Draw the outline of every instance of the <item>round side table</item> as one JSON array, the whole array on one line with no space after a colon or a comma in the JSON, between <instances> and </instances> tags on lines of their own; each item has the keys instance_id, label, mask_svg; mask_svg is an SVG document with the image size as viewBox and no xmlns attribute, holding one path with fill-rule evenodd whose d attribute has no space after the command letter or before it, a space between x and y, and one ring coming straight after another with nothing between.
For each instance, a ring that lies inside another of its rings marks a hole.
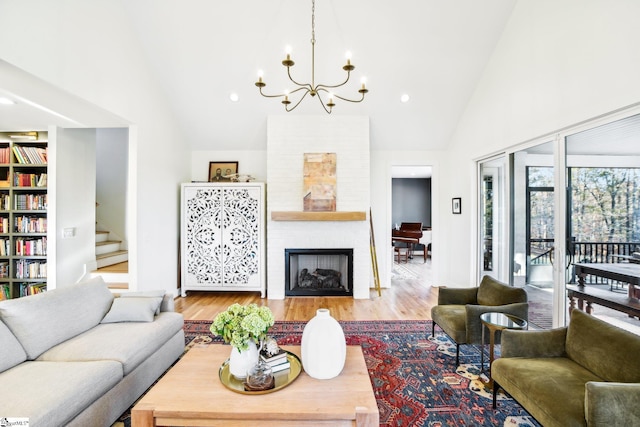
<instances>
[{"instance_id":1,"label":"round side table","mask_svg":"<svg viewBox=\"0 0 640 427\"><path fill-rule=\"evenodd\" d=\"M494 360L495 332L506 329L521 330L527 329L528 325L527 321L516 316L509 314L494 312L488 312L479 316L483 326L482 331L481 356L481 370L484 371L484 354L485 332L485 326L489 333L489 348L490 352L489 369L489 384L492 384L493 381L491 377L491 366Z\"/></svg>"}]
</instances>

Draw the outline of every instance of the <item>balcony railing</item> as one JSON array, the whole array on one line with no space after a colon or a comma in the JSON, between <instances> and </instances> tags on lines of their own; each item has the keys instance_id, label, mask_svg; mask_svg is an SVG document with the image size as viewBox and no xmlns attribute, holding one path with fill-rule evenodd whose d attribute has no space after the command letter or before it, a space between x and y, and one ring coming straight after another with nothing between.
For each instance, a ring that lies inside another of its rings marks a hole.
<instances>
[{"instance_id":1,"label":"balcony railing","mask_svg":"<svg viewBox=\"0 0 640 427\"><path fill-rule=\"evenodd\" d=\"M631 256L633 252L640 252L640 242L572 242L567 252L567 267L569 274L568 278L570 283L575 283L576 278L571 264L578 263L609 263L626 262L624 256ZM553 263L553 254L554 248L552 247L545 251L531 258L530 265L549 265ZM587 279L588 283L607 283L605 279L600 278L590 275Z\"/></svg>"},{"instance_id":2,"label":"balcony railing","mask_svg":"<svg viewBox=\"0 0 640 427\"><path fill-rule=\"evenodd\" d=\"M618 242L614 243L604 242L572 242L572 262L589 263L614 263L623 261L623 258L618 258L617 255L630 256L633 252L637 252L640 247L640 242Z\"/></svg>"}]
</instances>

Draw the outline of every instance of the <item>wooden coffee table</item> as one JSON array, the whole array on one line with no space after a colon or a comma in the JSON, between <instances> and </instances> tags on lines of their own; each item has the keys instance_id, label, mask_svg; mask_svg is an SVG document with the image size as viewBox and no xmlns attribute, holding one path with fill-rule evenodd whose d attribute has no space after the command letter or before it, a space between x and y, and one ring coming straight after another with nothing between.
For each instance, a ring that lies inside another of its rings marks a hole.
<instances>
[{"instance_id":1,"label":"wooden coffee table","mask_svg":"<svg viewBox=\"0 0 640 427\"><path fill-rule=\"evenodd\" d=\"M226 345L212 344L191 348L174 367L162 377L132 409L132 427L163 426L264 426L268 427L283 426L379 426L379 413L362 351L359 346L348 346L345 367L340 375L330 380L319 380L311 378L303 371L292 384L270 394L249 395L237 393L225 387L221 382L218 375L219 368L230 355L230 347ZM300 357L300 346L282 346Z\"/></svg>"}]
</instances>

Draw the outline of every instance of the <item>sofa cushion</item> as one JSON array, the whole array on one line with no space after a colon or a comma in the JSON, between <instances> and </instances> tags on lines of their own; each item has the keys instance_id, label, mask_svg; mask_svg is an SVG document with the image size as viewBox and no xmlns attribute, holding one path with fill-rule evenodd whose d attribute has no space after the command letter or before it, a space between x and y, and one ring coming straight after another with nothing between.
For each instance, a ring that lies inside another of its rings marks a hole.
<instances>
[{"instance_id":1,"label":"sofa cushion","mask_svg":"<svg viewBox=\"0 0 640 427\"><path fill-rule=\"evenodd\" d=\"M433 321L448 335L457 343L462 344L466 343L467 336L466 329L466 319L465 315L466 309L464 305L438 305L433 307L431 313Z\"/></svg>"},{"instance_id":2,"label":"sofa cushion","mask_svg":"<svg viewBox=\"0 0 640 427\"><path fill-rule=\"evenodd\" d=\"M21 364L0 374L0 413L4 416L28 418L31 426L65 426L88 406L117 384L123 377L121 364L115 361L73 362L58 363L52 362L37 362L29 361Z\"/></svg>"},{"instance_id":3,"label":"sofa cushion","mask_svg":"<svg viewBox=\"0 0 640 427\"><path fill-rule=\"evenodd\" d=\"M600 381L601 379L593 373L569 359L564 357L540 358L517 358L500 358L494 361L491 370L492 378L499 384L534 417L544 426L580 426L585 425L584 409L585 395L585 383L589 381Z\"/></svg>"},{"instance_id":4,"label":"sofa cushion","mask_svg":"<svg viewBox=\"0 0 640 427\"><path fill-rule=\"evenodd\" d=\"M489 276L485 275L482 280L478 288L477 297L477 304L481 305L494 306L527 302L527 292L522 288L516 288L503 283Z\"/></svg>"},{"instance_id":5,"label":"sofa cushion","mask_svg":"<svg viewBox=\"0 0 640 427\"><path fill-rule=\"evenodd\" d=\"M25 361L27 356L21 345L5 324L0 321L0 373L16 365Z\"/></svg>"},{"instance_id":6,"label":"sofa cushion","mask_svg":"<svg viewBox=\"0 0 640 427\"><path fill-rule=\"evenodd\" d=\"M26 352L29 360L33 360L48 349L58 344L84 332L98 324L110 308L113 296L100 276L88 281L30 296L0 302L0 318L9 328L19 341Z\"/></svg>"},{"instance_id":7,"label":"sofa cushion","mask_svg":"<svg viewBox=\"0 0 640 427\"><path fill-rule=\"evenodd\" d=\"M109 311L102 320L101 323L132 322L153 322L154 316L159 310L162 299L161 297L147 297L125 298L115 298Z\"/></svg>"},{"instance_id":8,"label":"sofa cushion","mask_svg":"<svg viewBox=\"0 0 640 427\"><path fill-rule=\"evenodd\" d=\"M100 324L88 331L56 346L41 355L37 360L42 361L80 361L103 360L115 360L123 364L124 375L128 374L183 328L183 315L173 312L163 312L151 323L132 322Z\"/></svg>"},{"instance_id":9,"label":"sofa cushion","mask_svg":"<svg viewBox=\"0 0 640 427\"><path fill-rule=\"evenodd\" d=\"M570 358L591 371L606 381L621 382L640 382L640 336L612 325L579 310L573 309L567 334L566 351ZM615 349L625 349L619 352Z\"/></svg>"}]
</instances>

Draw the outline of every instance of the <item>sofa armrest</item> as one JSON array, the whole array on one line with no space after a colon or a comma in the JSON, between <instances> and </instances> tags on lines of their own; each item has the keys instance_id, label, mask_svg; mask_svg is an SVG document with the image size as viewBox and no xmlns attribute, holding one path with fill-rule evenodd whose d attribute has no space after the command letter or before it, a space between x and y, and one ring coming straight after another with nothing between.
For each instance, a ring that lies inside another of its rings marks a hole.
<instances>
[{"instance_id":1,"label":"sofa armrest","mask_svg":"<svg viewBox=\"0 0 640 427\"><path fill-rule=\"evenodd\" d=\"M165 293L167 294L164 294L163 299L160 306L160 311L163 312L171 312L175 311L175 307L174 298L173 294L169 293Z\"/></svg>"},{"instance_id":2,"label":"sofa armrest","mask_svg":"<svg viewBox=\"0 0 640 427\"><path fill-rule=\"evenodd\" d=\"M482 324L479 316L488 312L496 312L510 314L522 318L526 320L528 317L528 303L514 303L499 306L479 305L466 305L466 321L467 343L481 343L482 337Z\"/></svg>"},{"instance_id":3,"label":"sofa armrest","mask_svg":"<svg viewBox=\"0 0 640 427\"><path fill-rule=\"evenodd\" d=\"M640 383L589 382L585 384L585 415L588 426L625 426L640 425L640 407L637 402L640 401Z\"/></svg>"},{"instance_id":4,"label":"sofa armrest","mask_svg":"<svg viewBox=\"0 0 640 427\"><path fill-rule=\"evenodd\" d=\"M565 356L565 347L567 327L537 331L530 331L506 330L502 331L501 346L501 357L523 357L532 358L555 357L561 357Z\"/></svg>"},{"instance_id":5,"label":"sofa armrest","mask_svg":"<svg viewBox=\"0 0 640 427\"><path fill-rule=\"evenodd\" d=\"M447 288L443 287L438 289L438 305L458 305L473 304L477 303L477 293L478 289L477 287L469 288Z\"/></svg>"}]
</instances>

